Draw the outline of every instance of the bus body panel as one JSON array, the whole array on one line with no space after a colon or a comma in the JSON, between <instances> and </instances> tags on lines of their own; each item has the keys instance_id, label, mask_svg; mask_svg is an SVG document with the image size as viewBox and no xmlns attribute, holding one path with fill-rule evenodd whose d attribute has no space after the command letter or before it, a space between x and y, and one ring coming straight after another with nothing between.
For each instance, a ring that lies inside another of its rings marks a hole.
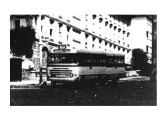
<instances>
[{"instance_id":1,"label":"bus body panel","mask_svg":"<svg viewBox=\"0 0 165 120\"><path fill-rule=\"evenodd\" d=\"M125 67L107 67L107 74L116 74L125 73Z\"/></svg>"},{"instance_id":2,"label":"bus body panel","mask_svg":"<svg viewBox=\"0 0 165 120\"><path fill-rule=\"evenodd\" d=\"M79 75L88 75L101 74L106 74L107 73L106 68L107 67L102 66L104 67L99 66L101 67L97 66L88 66L90 67L85 66L83 67L79 67Z\"/></svg>"},{"instance_id":3,"label":"bus body panel","mask_svg":"<svg viewBox=\"0 0 165 120\"><path fill-rule=\"evenodd\" d=\"M59 64L57 68L57 65L52 65L54 66L48 66L47 68L47 72L48 74L47 75L48 81L55 81L59 82L64 81L75 81L77 80L79 75L78 76L79 67L77 67L69 65L67 66L68 65L63 66L62 64L60 68Z\"/></svg>"},{"instance_id":4,"label":"bus body panel","mask_svg":"<svg viewBox=\"0 0 165 120\"><path fill-rule=\"evenodd\" d=\"M54 51L54 53L50 53L48 54L47 75L47 79L48 81L63 82L73 82L79 80L102 79L111 79L113 75L114 76L117 78L124 74L126 74L125 71L125 67L123 67L124 60L124 56L122 55L113 54L109 53L101 52L96 52L84 50L78 50L80 51L73 50L75 51L69 50L62 50L58 49L58 51Z\"/></svg>"},{"instance_id":5,"label":"bus body panel","mask_svg":"<svg viewBox=\"0 0 165 120\"><path fill-rule=\"evenodd\" d=\"M70 66L66 67L65 65L65 67L61 66L62 67L51 66L53 67L47 67L47 70L49 74L48 75L48 81L65 82L69 82L80 81L78 80L82 77L84 77L83 79L87 80L98 79L104 78L111 79L112 77L120 75L125 74L125 68L123 67L107 67L95 66L89 67L85 66L81 67L83 66ZM56 76L52 76L51 74L56 74Z\"/></svg>"}]
</instances>

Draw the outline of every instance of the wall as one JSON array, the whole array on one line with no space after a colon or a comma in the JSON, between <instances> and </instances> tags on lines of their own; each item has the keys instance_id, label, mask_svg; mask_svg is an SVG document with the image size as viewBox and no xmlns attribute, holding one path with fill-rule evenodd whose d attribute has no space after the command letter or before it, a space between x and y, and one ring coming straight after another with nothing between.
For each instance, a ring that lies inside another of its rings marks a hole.
<instances>
[{"instance_id":1,"label":"wall","mask_svg":"<svg viewBox=\"0 0 165 120\"><path fill-rule=\"evenodd\" d=\"M105 51L114 53L118 53L125 54L125 57L126 63L130 63L131 56L130 58L130 56L131 52L127 53L126 50L131 48L127 46L128 43L131 47L129 37L127 37L127 33L129 33L129 26L122 22L117 20L113 17L109 15L90 14L78 15L68 15L62 16L54 14L50 14L52 15L38 15L36 19L32 18L32 25L36 32L36 37L38 40L34 46L34 53L33 57L34 61L42 61L36 57L40 56L41 57L42 56L38 53L41 52L41 48L39 46L45 46L49 49L53 47L51 46L55 46L55 47L59 44L66 44L72 48L93 49ZM21 19L20 25L26 26L26 19ZM11 23L11 29L14 25L14 23L12 20ZM37 62L35 66L39 66ZM75 32L74 30L75 29L79 32ZM38 67L35 68L38 69ZM122 32L125 31L124 33ZM85 36L87 35L88 37Z\"/></svg>"},{"instance_id":2,"label":"wall","mask_svg":"<svg viewBox=\"0 0 165 120\"><path fill-rule=\"evenodd\" d=\"M151 60L152 50L152 29L151 22L149 20L148 21L146 17L142 17L138 18L133 18L131 22L131 29L130 27L131 33L131 37L130 35L131 43L131 49L140 48L144 50L145 53L146 51L148 56ZM148 46L148 50L147 52L146 46ZM148 32L148 38L147 35L147 30ZM147 61L150 63L151 63L151 61Z\"/></svg>"}]
</instances>

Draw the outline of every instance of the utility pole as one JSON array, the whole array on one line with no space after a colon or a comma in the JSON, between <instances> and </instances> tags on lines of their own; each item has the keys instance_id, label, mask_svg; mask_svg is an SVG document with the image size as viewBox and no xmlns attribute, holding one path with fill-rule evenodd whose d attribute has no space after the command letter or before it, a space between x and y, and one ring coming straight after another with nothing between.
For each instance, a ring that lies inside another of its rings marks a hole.
<instances>
[{"instance_id":1,"label":"utility pole","mask_svg":"<svg viewBox=\"0 0 165 120\"><path fill-rule=\"evenodd\" d=\"M156 48L157 44L157 17L156 19L157 16L156 15L152 15L152 63L153 67L156 67L157 59L156 61L157 55L157 46Z\"/></svg>"},{"instance_id":2,"label":"utility pole","mask_svg":"<svg viewBox=\"0 0 165 120\"><path fill-rule=\"evenodd\" d=\"M151 16L152 18L152 68L151 79L152 81L156 81L157 77L156 78L157 74L157 15L153 15Z\"/></svg>"}]
</instances>

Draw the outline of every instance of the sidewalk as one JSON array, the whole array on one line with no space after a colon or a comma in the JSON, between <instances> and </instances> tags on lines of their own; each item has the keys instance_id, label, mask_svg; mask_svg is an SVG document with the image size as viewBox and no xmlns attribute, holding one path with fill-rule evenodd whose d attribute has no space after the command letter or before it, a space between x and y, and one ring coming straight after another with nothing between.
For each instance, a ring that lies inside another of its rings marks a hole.
<instances>
[{"instance_id":1,"label":"sidewalk","mask_svg":"<svg viewBox=\"0 0 165 120\"><path fill-rule=\"evenodd\" d=\"M20 87L27 88L38 87L39 85L39 80L21 80L23 81L10 82L10 88L22 88ZM135 76L137 77L132 77L122 78L118 81L120 82L133 81L150 81L150 77L142 76Z\"/></svg>"},{"instance_id":2,"label":"sidewalk","mask_svg":"<svg viewBox=\"0 0 165 120\"><path fill-rule=\"evenodd\" d=\"M24 80L20 81L10 82L10 88L21 88L19 87L28 88L26 87L30 88L28 87L34 87L39 86L39 81L37 80Z\"/></svg>"},{"instance_id":3,"label":"sidewalk","mask_svg":"<svg viewBox=\"0 0 165 120\"><path fill-rule=\"evenodd\" d=\"M135 76L137 77L132 77L122 78L118 81L120 82L129 81L150 81L150 77L144 76Z\"/></svg>"}]
</instances>

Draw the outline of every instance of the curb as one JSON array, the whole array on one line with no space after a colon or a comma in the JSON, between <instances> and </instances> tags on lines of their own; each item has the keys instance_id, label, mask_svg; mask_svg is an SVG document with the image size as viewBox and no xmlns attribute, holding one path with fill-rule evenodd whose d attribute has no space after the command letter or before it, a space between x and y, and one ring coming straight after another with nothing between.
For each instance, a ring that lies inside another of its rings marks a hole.
<instances>
[{"instance_id":1,"label":"curb","mask_svg":"<svg viewBox=\"0 0 165 120\"><path fill-rule=\"evenodd\" d=\"M40 87L41 85L40 86L39 81L33 80L26 80L24 81L10 82L10 86L11 90L13 88L31 88ZM122 78L118 81L120 82L135 81L150 81L150 77L142 76L135 76L137 77L132 77Z\"/></svg>"},{"instance_id":2,"label":"curb","mask_svg":"<svg viewBox=\"0 0 165 120\"><path fill-rule=\"evenodd\" d=\"M39 86L39 81L34 80L36 81L32 80L28 80L26 81L20 81L14 82L10 82L10 88L28 88L35 87Z\"/></svg>"},{"instance_id":3,"label":"curb","mask_svg":"<svg viewBox=\"0 0 165 120\"><path fill-rule=\"evenodd\" d=\"M150 81L150 77L142 76L135 76L137 77L132 77L122 78L119 80L120 82L129 81Z\"/></svg>"}]
</instances>

